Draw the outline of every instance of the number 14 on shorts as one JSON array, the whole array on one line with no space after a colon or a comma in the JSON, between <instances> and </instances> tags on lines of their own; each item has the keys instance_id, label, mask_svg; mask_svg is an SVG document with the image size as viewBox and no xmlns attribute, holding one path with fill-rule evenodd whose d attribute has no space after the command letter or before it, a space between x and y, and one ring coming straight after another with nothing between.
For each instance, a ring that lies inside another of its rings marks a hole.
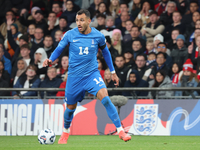
<instances>
[{"instance_id":1,"label":"number 14 on shorts","mask_svg":"<svg viewBox=\"0 0 200 150\"><path fill-rule=\"evenodd\" d=\"M98 84L101 82L104 82L102 78L100 77L99 76L99 80L96 78L95 78L92 80L96 82L96 84Z\"/></svg>"}]
</instances>

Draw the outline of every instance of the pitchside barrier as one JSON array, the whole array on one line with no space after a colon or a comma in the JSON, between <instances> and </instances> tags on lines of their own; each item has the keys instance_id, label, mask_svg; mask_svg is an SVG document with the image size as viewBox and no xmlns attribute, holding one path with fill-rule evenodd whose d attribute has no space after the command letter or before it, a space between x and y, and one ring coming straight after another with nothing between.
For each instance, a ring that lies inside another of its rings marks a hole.
<instances>
[{"instance_id":1,"label":"pitchside barrier","mask_svg":"<svg viewBox=\"0 0 200 150\"><path fill-rule=\"evenodd\" d=\"M163 135L168 136L173 135L196 136L200 136L200 100L191 98L187 99L139 99L131 98L120 110L120 116L123 127L128 133L136 135ZM45 128L50 128L58 135L62 134L63 122L63 114L66 107L63 99L35 99L0 99L0 135L11 136L38 135L41 130ZM98 135L115 133L116 129L107 115L106 110L98 99L85 99L79 103L75 112L71 127L71 135ZM126 88L127 91L133 90L139 90L132 88ZM190 88L189 90L198 90L200 88ZM184 88L175 89L178 90L187 90L189 89ZM141 88L144 90L154 90L152 87L151 89ZM61 89L50 89L55 91ZM163 90L173 90L167 88ZM31 89L22 89L26 91ZM9 89L4 89L5 91Z\"/></svg>"}]
</instances>

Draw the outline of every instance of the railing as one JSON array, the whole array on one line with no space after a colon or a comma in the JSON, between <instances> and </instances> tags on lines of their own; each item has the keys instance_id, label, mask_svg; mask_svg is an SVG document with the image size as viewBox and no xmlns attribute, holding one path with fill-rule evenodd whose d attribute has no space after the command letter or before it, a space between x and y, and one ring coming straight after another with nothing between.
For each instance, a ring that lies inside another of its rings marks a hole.
<instances>
[{"instance_id":1,"label":"railing","mask_svg":"<svg viewBox=\"0 0 200 150\"><path fill-rule=\"evenodd\" d=\"M191 88L186 87L182 87L164 88L150 88L146 87L138 88L128 88L122 87L124 88L117 87L119 88L108 88L108 91L131 91L133 94L133 96L129 96L128 98L132 98L137 99L142 98L144 99L151 98L153 97L140 97L135 95L134 92L137 91L172 91L190 91L190 93L193 93L195 91L200 91L200 87L189 87ZM57 91L55 92L61 91L65 91L65 88L0 88L0 91L10 91L8 92L15 91L19 91L17 92L24 91L37 91L37 96L22 96L18 97L21 99L34 98L41 98L40 92L43 91L44 91L44 99L53 98L57 98L55 99L61 98L65 98L63 97L47 96L47 92L50 91ZM174 99L172 98L180 99L178 98L184 99L191 98L195 99L200 98L200 96L195 96L192 94L189 96L179 96L161 97L162 96L156 98L168 99L166 98ZM13 98L13 96L0 96L1 100L3 97L4 99ZM93 99L97 97L94 96L86 96L85 98Z\"/></svg>"}]
</instances>

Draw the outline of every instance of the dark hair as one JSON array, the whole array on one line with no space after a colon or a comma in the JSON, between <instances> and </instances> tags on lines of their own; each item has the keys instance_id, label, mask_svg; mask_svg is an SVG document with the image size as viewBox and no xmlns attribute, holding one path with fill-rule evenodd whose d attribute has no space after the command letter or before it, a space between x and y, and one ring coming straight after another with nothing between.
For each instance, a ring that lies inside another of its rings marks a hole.
<instances>
[{"instance_id":1,"label":"dark hair","mask_svg":"<svg viewBox=\"0 0 200 150\"><path fill-rule=\"evenodd\" d=\"M43 38L45 39L47 37L48 38L52 38L53 39L51 35L47 35Z\"/></svg>"},{"instance_id":2,"label":"dark hair","mask_svg":"<svg viewBox=\"0 0 200 150\"><path fill-rule=\"evenodd\" d=\"M157 44L157 46L161 44L165 44L163 45L167 46L165 42L161 42Z\"/></svg>"},{"instance_id":3,"label":"dark hair","mask_svg":"<svg viewBox=\"0 0 200 150\"><path fill-rule=\"evenodd\" d=\"M140 31L140 27L139 27L135 25L133 25L131 29L133 28L137 28L138 30L139 31Z\"/></svg>"},{"instance_id":4,"label":"dark hair","mask_svg":"<svg viewBox=\"0 0 200 150\"><path fill-rule=\"evenodd\" d=\"M142 56L143 56L146 62L147 58L146 54L142 53L143 54L138 54L135 59L136 61L137 57Z\"/></svg>"},{"instance_id":5,"label":"dark hair","mask_svg":"<svg viewBox=\"0 0 200 150\"><path fill-rule=\"evenodd\" d=\"M157 12L153 10L153 11L150 12L149 15L150 16L154 14L158 16L158 13Z\"/></svg>"},{"instance_id":6,"label":"dark hair","mask_svg":"<svg viewBox=\"0 0 200 150\"><path fill-rule=\"evenodd\" d=\"M199 7L198 2L197 0L191 0L190 3L191 4L192 3L196 3Z\"/></svg>"},{"instance_id":7,"label":"dark hair","mask_svg":"<svg viewBox=\"0 0 200 150\"><path fill-rule=\"evenodd\" d=\"M30 48L28 44L24 44L20 47L20 51L21 50L25 48L29 50L30 50Z\"/></svg>"},{"instance_id":8,"label":"dark hair","mask_svg":"<svg viewBox=\"0 0 200 150\"><path fill-rule=\"evenodd\" d=\"M180 35L181 33L181 32L179 28L174 28L171 33L176 30L177 31L178 31Z\"/></svg>"},{"instance_id":9,"label":"dark hair","mask_svg":"<svg viewBox=\"0 0 200 150\"><path fill-rule=\"evenodd\" d=\"M178 72L176 73L179 73L182 69L182 68L179 64L175 62L174 64L173 62L171 69L174 67L172 66L176 64L178 67ZM173 71L172 70L172 72L173 72Z\"/></svg>"},{"instance_id":10,"label":"dark hair","mask_svg":"<svg viewBox=\"0 0 200 150\"><path fill-rule=\"evenodd\" d=\"M107 69L107 65L104 59L105 58L97 57L97 60L101 60L100 61L102 64L102 70L106 70Z\"/></svg>"},{"instance_id":11,"label":"dark hair","mask_svg":"<svg viewBox=\"0 0 200 150\"><path fill-rule=\"evenodd\" d=\"M167 54L162 52L158 52L156 56L157 59L158 55L162 54L166 60L167 56Z\"/></svg>"},{"instance_id":12,"label":"dark hair","mask_svg":"<svg viewBox=\"0 0 200 150\"><path fill-rule=\"evenodd\" d=\"M134 22L131 20L129 19L124 22L126 22L130 21L130 23L131 21L134 26Z\"/></svg>"},{"instance_id":13,"label":"dark hair","mask_svg":"<svg viewBox=\"0 0 200 150\"><path fill-rule=\"evenodd\" d=\"M99 10L99 6L102 4L104 4L106 8L106 12L105 10L106 14L107 15L111 15L110 10L109 12L108 5L104 2L100 2L98 6L98 10L96 11L95 15L100 13Z\"/></svg>"},{"instance_id":14,"label":"dark hair","mask_svg":"<svg viewBox=\"0 0 200 150\"><path fill-rule=\"evenodd\" d=\"M15 12L14 11L10 9L11 10L6 11L6 15L7 13L8 12L12 12L15 17Z\"/></svg>"},{"instance_id":15,"label":"dark hair","mask_svg":"<svg viewBox=\"0 0 200 150\"><path fill-rule=\"evenodd\" d=\"M96 17L97 18L101 17L105 19L106 19L106 16L103 14L99 13Z\"/></svg>"},{"instance_id":16,"label":"dark hair","mask_svg":"<svg viewBox=\"0 0 200 150\"><path fill-rule=\"evenodd\" d=\"M150 10L154 10L154 2L153 2L150 0L145 0L141 2L141 9L142 9L145 2L149 3L150 7Z\"/></svg>"},{"instance_id":17,"label":"dark hair","mask_svg":"<svg viewBox=\"0 0 200 150\"><path fill-rule=\"evenodd\" d=\"M156 58L156 53L154 52L150 52L148 55L148 56L153 54Z\"/></svg>"},{"instance_id":18,"label":"dark hair","mask_svg":"<svg viewBox=\"0 0 200 150\"><path fill-rule=\"evenodd\" d=\"M43 33L44 33L44 32L43 28L39 27L36 27L35 30L37 29L41 29Z\"/></svg>"},{"instance_id":19,"label":"dark hair","mask_svg":"<svg viewBox=\"0 0 200 150\"><path fill-rule=\"evenodd\" d=\"M125 2L121 2L120 5L126 5L127 7L128 9L129 7L129 5Z\"/></svg>"},{"instance_id":20,"label":"dark hair","mask_svg":"<svg viewBox=\"0 0 200 150\"><path fill-rule=\"evenodd\" d=\"M86 17L90 18L90 12L89 11L85 9L82 9L78 11L77 14L78 15L85 14L86 16Z\"/></svg>"},{"instance_id":21,"label":"dark hair","mask_svg":"<svg viewBox=\"0 0 200 150\"><path fill-rule=\"evenodd\" d=\"M125 59L123 55L118 55L115 57L115 61L117 57L122 57L125 61Z\"/></svg>"},{"instance_id":22,"label":"dark hair","mask_svg":"<svg viewBox=\"0 0 200 150\"><path fill-rule=\"evenodd\" d=\"M133 43L136 42L140 42L141 46L142 45L141 41L138 39L137 39L133 41Z\"/></svg>"},{"instance_id":23,"label":"dark hair","mask_svg":"<svg viewBox=\"0 0 200 150\"><path fill-rule=\"evenodd\" d=\"M52 7L54 4L58 4L60 8L62 8L62 4L59 2L55 1L54 3L53 1Z\"/></svg>"},{"instance_id":24,"label":"dark hair","mask_svg":"<svg viewBox=\"0 0 200 150\"><path fill-rule=\"evenodd\" d=\"M56 15L56 13L52 11L50 11L48 15L52 13Z\"/></svg>"},{"instance_id":25,"label":"dark hair","mask_svg":"<svg viewBox=\"0 0 200 150\"><path fill-rule=\"evenodd\" d=\"M153 86L151 87L159 87L162 82L163 82L165 77L166 77L166 75L165 71L161 69L162 70L158 70L155 75L155 82ZM161 82L157 82L156 77L157 73L160 73L163 77L163 81Z\"/></svg>"},{"instance_id":26,"label":"dark hair","mask_svg":"<svg viewBox=\"0 0 200 150\"><path fill-rule=\"evenodd\" d=\"M178 13L181 15L179 16L183 16L181 14L179 11L175 11L171 14Z\"/></svg>"}]
</instances>

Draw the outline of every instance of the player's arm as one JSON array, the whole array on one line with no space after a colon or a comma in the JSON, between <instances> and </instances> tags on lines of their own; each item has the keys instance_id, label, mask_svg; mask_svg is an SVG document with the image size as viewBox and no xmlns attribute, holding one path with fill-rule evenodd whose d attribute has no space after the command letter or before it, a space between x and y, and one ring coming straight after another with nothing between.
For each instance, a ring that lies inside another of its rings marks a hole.
<instances>
[{"instance_id":1,"label":"player's arm","mask_svg":"<svg viewBox=\"0 0 200 150\"><path fill-rule=\"evenodd\" d=\"M100 48L102 51L103 56L112 74L112 80L116 82L116 84L114 85L118 86L119 84L119 79L116 74L113 64L110 52L106 44L102 45L104 46L100 46Z\"/></svg>"},{"instance_id":2,"label":"player's arm","mask_svg":"<svg viewBox=\"0 0 200 150\"><path fill-rule=\"evenodd\" d=\"M56 60L60 55L64 49L68 44L68 32L66 32L56 48L51 55L49 59L46 59L43 63L43 67L46 67L47 66Z\"/></svg>"}]
</instances>

